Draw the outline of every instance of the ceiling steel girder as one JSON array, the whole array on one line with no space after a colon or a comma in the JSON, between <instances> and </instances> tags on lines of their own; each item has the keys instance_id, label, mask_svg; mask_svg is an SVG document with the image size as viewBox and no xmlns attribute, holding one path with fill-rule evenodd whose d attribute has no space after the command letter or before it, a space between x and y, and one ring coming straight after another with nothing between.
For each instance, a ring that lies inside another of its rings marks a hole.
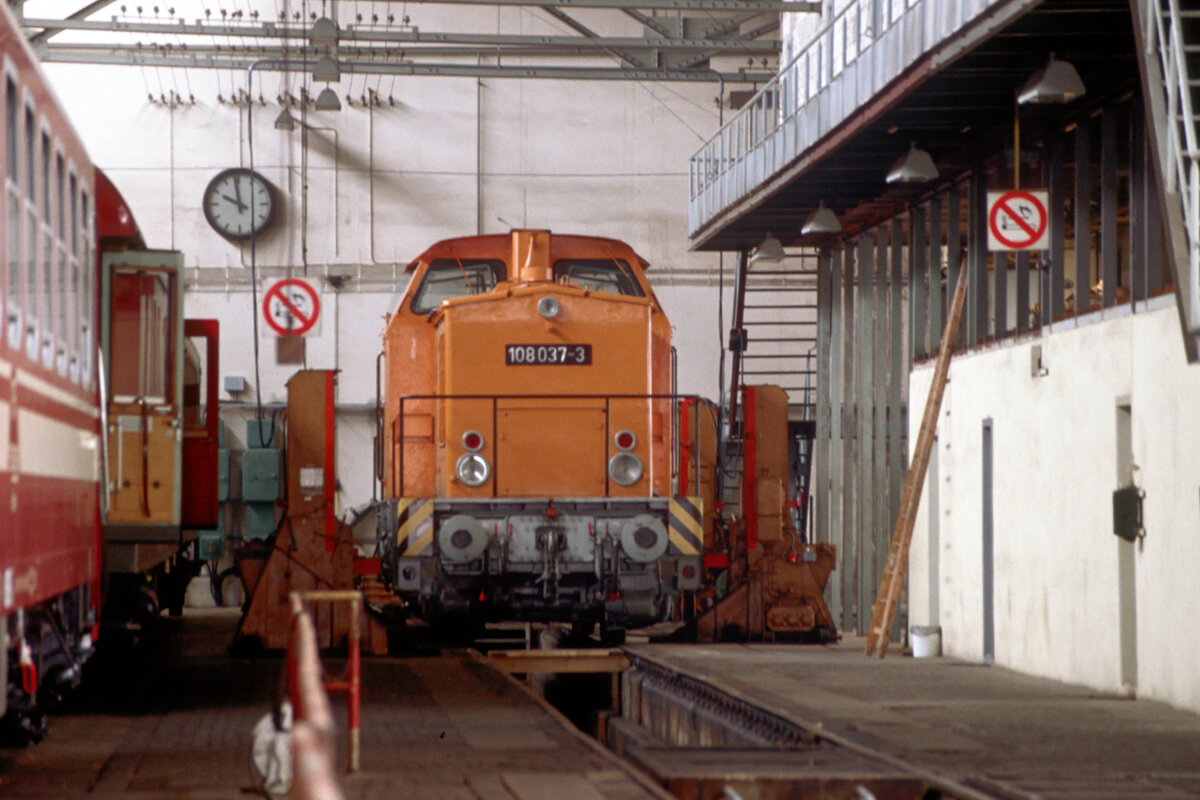
<instances>
[{"instance_id":1,"label":"ceiling steel girder","mask_svg":"<svg viewBox=\"0 0 1200 800\"><path fill-rule=\"evenodd\" d=\"M820 13L822 2L794 2L790 0L412 0L412 2L438 4L459 4L493 6L554 6L562 8L592 8L682 10L799 12Z\"/></svg>"},{"instance_id":2,"label":"ceiling steel girder","mask_svg":"<svg viewBox=\"0 0 1200 800\"><path fill-rule=\"evenodd\" d=\"M568 48L598 50L610 48L692 50L696 51L717 49L730 54L770 55L778 52L779 42L758 40L764 31L759 29L743 36L723 35L719 38L666 38L547 35L512 35L445 32L425 32L418 30L379 31L348 27L340 31L340 42L355 42L411 45L464 44L493 47ZM44 41L42 33L70 30L130 33L176 37L191 36L308 41L309 31L307 27L280 26L269 23L246 25L177 22L171 23L113 21L65 21L41 18L24 19L21 24L28 30L42 30L31 35L30 40ZM778 29L777 22L770 29Z\"/></svg>"},{"instance_id":3,"label":"ceiling steel girder","mask_svg":"<svg viewBox=\"0 0 1200 800\"><path fill-rule=\"evenodd\" d=\"M675 82L762 83L773 77L774 72L741 70L723 73L712 69L640 69L608 67L508 66L503 65L396 62L391 63L338 61L342 73L366 75L564 79L569 80L633 80ZM257 57L213 56L194 56L137 51L106 53L73 53L63 49L50 49L41 60L45 62L197 69L245 70L254 64L258 70L302 73L312 70L312 62L300 60L287 61Z\"/></svg>"},{"instance_id":4,"label":"ceiling steel girder","mask_svg":"<svg viewBox=\"0 0 1200 800\"><path fill-rule=\"evenodd\" d=\"M63 20L54 22L48 25L44 26L44 30L37 34L29 37L29 43L33 46L37 46L61 32L64 28L63 22L82 20L112 4L115 0L96 0L68 16Z\"/></svg>"}]
</instances>

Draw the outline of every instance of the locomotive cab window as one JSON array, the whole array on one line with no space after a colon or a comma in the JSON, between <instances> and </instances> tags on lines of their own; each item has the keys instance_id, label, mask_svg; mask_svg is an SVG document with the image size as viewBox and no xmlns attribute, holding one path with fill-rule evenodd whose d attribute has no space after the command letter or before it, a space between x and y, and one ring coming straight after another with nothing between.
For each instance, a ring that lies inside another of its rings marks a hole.
<instances>
[{"instance_id":1,"label":"locomotive cab window","mask_svg":"<svg viewBox=\"0 0 1200 800\"><path fill-rule=\"evenodd\" d=\"M457 298L486 292L505 279L505 264L498 260L480 260L438 259L431 262L412 300L411 308L414 313L428 313L438 307L443 300Z\"/></svg>"},{"instance_id":2,"label":"locomotive cab window","mask_svg":"<svg viewBox=\"0 0 1200 800\"><path fill-rule=\"evenodd\" d=\"M591 291L642 297L644 293L634 276L629 264L623 260L605 259L574 259L557 261L554 265L553 272L555 280L564 280Z\"/></svg>"}]
</instances>

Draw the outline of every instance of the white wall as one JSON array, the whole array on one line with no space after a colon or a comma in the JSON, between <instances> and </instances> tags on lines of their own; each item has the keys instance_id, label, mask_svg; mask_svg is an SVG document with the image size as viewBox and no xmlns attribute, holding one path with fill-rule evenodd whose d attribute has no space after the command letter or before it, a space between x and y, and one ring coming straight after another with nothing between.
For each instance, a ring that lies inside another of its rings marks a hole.
<instances>
[{"instance_id":1,"label":"white wall","mask_svg":"<svg viewBox=\"0 0 1200 800\"><path fill-rule=\"evenodd\" d=\"M941 624L946 654L978 662L983 654L982 535L982 421L991 417L994 433L995 663L1039 676L1087 684L1103 691L1122 691L1117 537L1112 533L1111 493L1117 488L1117 404L1131 402L1135 483L1144 490L1145 541L1135 547L1137 694L1200 712L1200 640L1190 634L1200 613L1200 583L1195 578L1200 551L1200 369L1185 363L1175 305L1159 300L1155 310L1129 315L1127 307L1085 318L1080 326L953 359L936 441L938 507L931 509L926 485L910 558L910 617L912 624ZM911 373L910 441L915 441L933 371L930 363ZM1031 377L1030 348L1040 343L1047 375ZM938 519L936 553L931 563L929 514Z\"/></svg>"},{"instance_id":2,"label":"white wall","mask_svg":"<svg viewBox=\"0 0 1200 800\"><path fill-rule=\"evenodd\" d=\"M307 112L307 151L300 131L274 130L280 91L299 93L303 76L255 72L252 96L268 101L253 108L253 163L280 189L282 217L256 244L254 264L260 270L259 293L282 274L306 274L321 293L322 321L307 341L306 367L340 369L338 402L352 407L342 412L338 467L343 508L370 498L370 423L358 407L375 399L375 366L385 314L406 282L403 265L437 239L527 226L624 239L653 264L650 276L674 325L681 392L716 397L718 348L716 254L690 253L686 233L688 157L717 129L716 84L404 77L394 79L343 76L341 112ZM247 108L219 102L246 88L246 73L50 64L45 69L97 166L105 170L129 202L150 247L183 250L188 271L186 315L221 320L221 375L244 375L252 388L236 399L253 402L255 381L249 246L229 243L208 228L199 205L205 185L220 169L250 163ZM472 30L530 34L566 32L562 25L531 9L465 10L461 7L410 6L407 11L421 30ZM276 364L274 339L258 319L262 402L283 403L286 380L298 367ZM172 109L148 100L165 90L195 96L196 104ZM385 105L371 109L346 104L347 93L357 101L371 87L380 93ZM244 409L226 414L236 442L242 438ZM337 293L323 278L330 273L349 277ZM631 20L622 35L640 35L640 26ZM732 284L733 258L726 257L727 282Z\"/></svg>"}]
</instances>

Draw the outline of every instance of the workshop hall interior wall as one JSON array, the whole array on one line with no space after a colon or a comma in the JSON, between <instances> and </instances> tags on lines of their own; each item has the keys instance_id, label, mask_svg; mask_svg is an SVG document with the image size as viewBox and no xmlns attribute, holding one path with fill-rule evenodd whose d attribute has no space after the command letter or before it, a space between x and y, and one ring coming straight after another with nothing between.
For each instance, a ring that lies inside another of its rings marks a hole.
<instances>
[{"instance_id":1,"label":"workshop hall interior wall","mask_svg":"<svg viewBox=\"0 0 1200 800\"><path fill-rule=\"evenodd\" d=\"M375 401L375 364L385 317L408 280L403 266L440 238L532 227L613 237L626 241L653 265L649 275L675 329L680 391L716 397L718 359L716 253L689 253L687 236L688 158L718 127L717 86L712 84L438 77L341 77L339 112L305 111L306 133L274 129L281 93L299 94L306 76L255 71L252 111L229 100L246 87L246 72L48 64L45 69L96 165L105 171L126 198L150 248L182 250L187 268L186 315L218 318L222 332L221 373L245 376L250 388L235 398L222 391L222 401L253 402L255 379L249 245L229 243L207 226L200 202L206 184L223 168L252 165L279 189L279 217L253 248L259 294L284 270L306 277L318 288L323 309L316 329L307 337L305 367L339 369L339 470L341 507L356 506L371 497L369 418L359 407ZM423 29L513 33L565 33L560 24L532 9L507 8L475 12L417 6L408 12ZM300 365L276 363L276 339L258 317L262 402L283 403L286 381ZM196 102L172 107L159 99L173 91ZM726 256L727 283L732 283L732 257ZM382 104L363 104L371 89ZM231 425L236 447L243 425ZM642 35L632 19L626 35ZM329 276L343 276L336 292ZM307 82L312 94L323 86Z\"/></svg>"}]
</instances>

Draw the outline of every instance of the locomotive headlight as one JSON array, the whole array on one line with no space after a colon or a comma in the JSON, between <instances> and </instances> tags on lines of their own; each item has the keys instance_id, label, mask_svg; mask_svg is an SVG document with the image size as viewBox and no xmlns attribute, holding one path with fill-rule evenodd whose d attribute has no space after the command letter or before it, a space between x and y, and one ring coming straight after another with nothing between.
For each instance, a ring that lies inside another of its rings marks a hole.
<instances>
[{"instance_id":1,"label":"locomotive headlight","mask_svg":"<svg viewBox=\"0 0 1200 800\"><path fill-rule=\"evenodd\" d=\"M641 459L630 452L620 452L611 458L608 465L608 472L612 480L622 486L631 486L639 481L643 474L643 465Z\"/></svg>"},{"instance_id":2,"label":"locomotive headlight","mask_svg":"<svg viewBox=\"0 0 1200 800\"><path fill-rule=\"evenodd\" d=\"M560 303L553 297L549 296L545 296L538 301L537 308L540 315L547 319L552 319L557 316L560 310Z\"/></svg>"},{"instance_id":3,"label":"locomotive headlight","mask_svg":"<svg viewBox=\"0 0 1200 800\"><path fill-rule=\"evenodd\" d=\"M478 487L488 480L490 473L490 466L487 460L477 453L469 453L460 457L456 465L456 475L462 483L471 487Z\"/></svg>"}]
</instances>

